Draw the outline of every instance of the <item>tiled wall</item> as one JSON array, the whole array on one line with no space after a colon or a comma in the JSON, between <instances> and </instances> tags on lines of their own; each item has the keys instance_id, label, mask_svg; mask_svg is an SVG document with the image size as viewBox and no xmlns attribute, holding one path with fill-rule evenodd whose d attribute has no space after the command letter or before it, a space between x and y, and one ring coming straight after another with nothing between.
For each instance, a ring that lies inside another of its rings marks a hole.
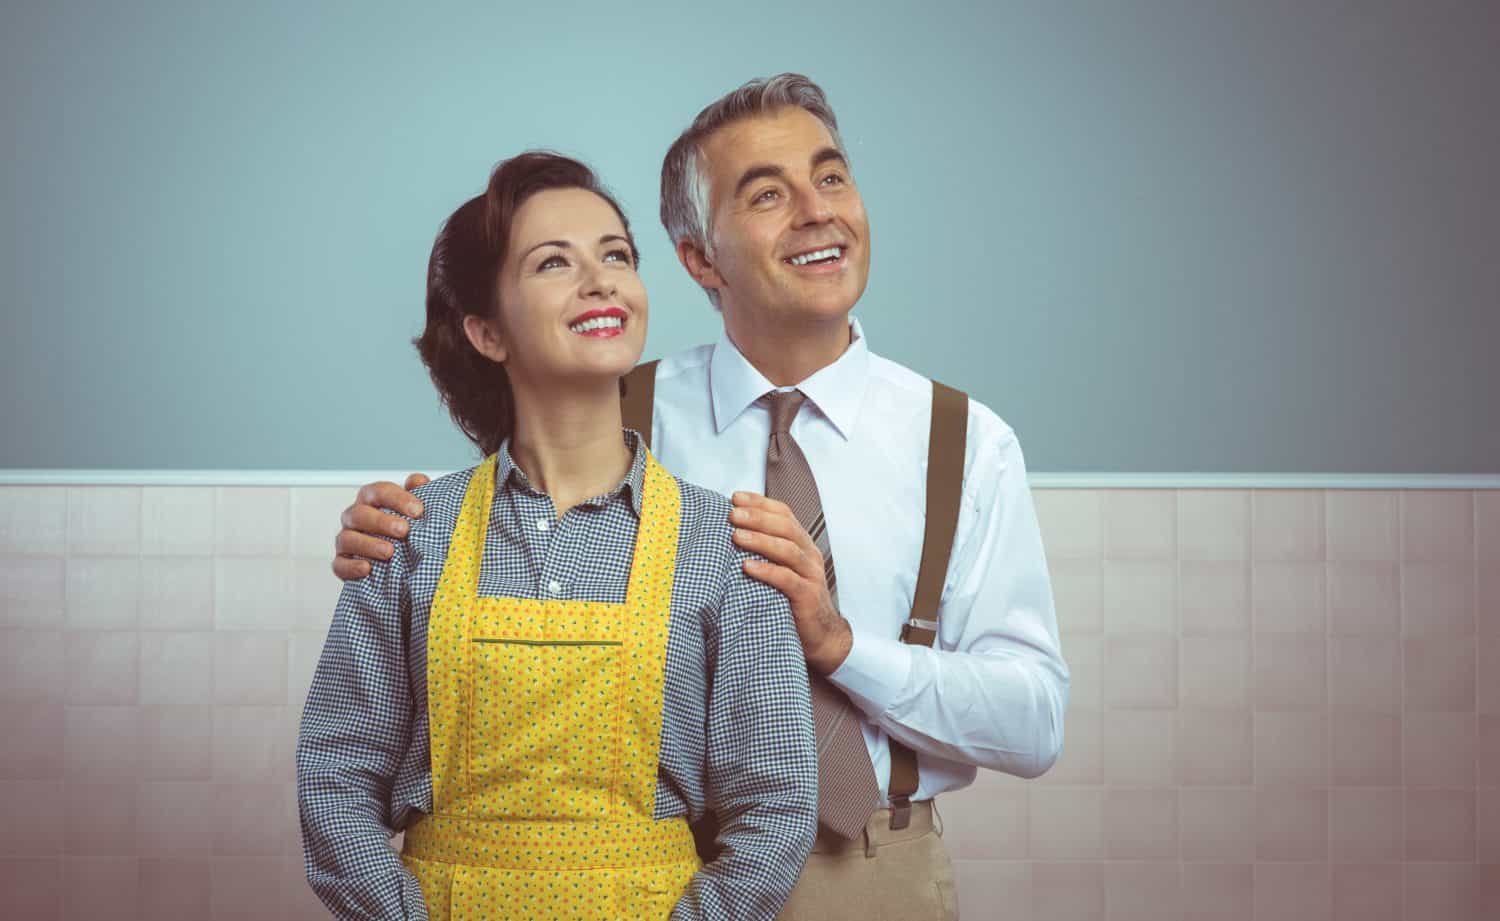
<instances>
[{"instance_id":1,"label":"tiled wall","mask_svg":"<svg viewBox=\"0 0 1500 921\"><path fill-rule=\"evenodd\" d=\"M1462 919L1500 916L1500 492L1066 490L1037 491L1073 684L1065 755L1050 774L1030 783L990 773L939 803L959 872L965 919L1127 919ZM350 488L0 488L0 799L12 816L0 846L0 915L18 918L266 919L323 917L302 878L292 782L293 731L338 587L327 569L334 524Z\"/></svg>"}]
</instances>

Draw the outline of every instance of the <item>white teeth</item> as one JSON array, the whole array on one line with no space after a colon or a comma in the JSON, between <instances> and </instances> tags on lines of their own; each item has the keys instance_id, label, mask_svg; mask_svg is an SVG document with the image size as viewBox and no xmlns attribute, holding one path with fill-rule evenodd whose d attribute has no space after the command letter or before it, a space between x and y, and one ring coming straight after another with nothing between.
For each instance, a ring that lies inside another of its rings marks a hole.
<instances>
[{"instance_id":1,"label":"white teeth","mask_svg":"<svg viewBox=\"0 0 1500 921\"><path fill-rule=\"evenodd\" d=\"M795 265L802 266L815 261L832 258L836 258L840 256L842 252L842 247L833 247L793 257L786 260Z\"/></svg>"},{"instance_id":2,"label":"white teeth","mask_svg":"<svg viewBox=\"0 0 1500 921\"><path fill-rule=\"evenodd\" d=\"M620 317L607 316L594 318L569 326L570 330L576 333L583 333L602 328L621 328L624 322Z\"/></svg>"}]
</instances>

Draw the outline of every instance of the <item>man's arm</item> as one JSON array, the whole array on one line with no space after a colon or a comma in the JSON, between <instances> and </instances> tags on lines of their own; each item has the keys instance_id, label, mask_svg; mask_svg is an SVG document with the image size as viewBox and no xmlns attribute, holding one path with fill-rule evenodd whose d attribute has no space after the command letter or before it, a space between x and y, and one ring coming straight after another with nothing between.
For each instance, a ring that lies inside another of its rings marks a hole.
<instances>
[{"instance_id":1,"label":"man's arm","mask_svg":"<svg viewBox=\"0 0 1500 921\"><path fill-rule=\"evenodd\" d=\"M296 752L298 797L307 877L313 889L335 917L343 919L425 919L427 915L420 888L390 846L390 792L401 758L409 746L413 707L406 665L406 625L410 613L406 588L407 556L403 549L389 562L376 563L369 578L344 585L305 706Z\"/></svg>"},{"instance_id":2,"label":"man's arm","mask_svg":"<svg viewBox=\"0 0 1500 921\"><path fill-rule=\"evenodd\" d=\"M358 491L355 502L341 513L341 528L335 540L335 556L332 562L333 573L342 581L359 580L371 573L371 561L391 560L394 541L404 540L409 530L408 522L401 517L418 518L423 514L422 502L410 492L428 482L428 477L418 472L407 476L403 489L388 480L367 484Z\"/></svg>"},{"instance_id":3,"label":"man's arm","mask_svg":"<svg viewBox=\"0 0 1500 921\"><path fill-rule=\"evenodd\" d=\"M717 634L711 647L707 748L708 807L718 815L720 854L697 873L671 915L673 921L706 919L773 920L793 887L817 833L817 762L806 667L785 597L741 572L742 553L736 553L717 617Z\"/></svg>"}]
</instances>

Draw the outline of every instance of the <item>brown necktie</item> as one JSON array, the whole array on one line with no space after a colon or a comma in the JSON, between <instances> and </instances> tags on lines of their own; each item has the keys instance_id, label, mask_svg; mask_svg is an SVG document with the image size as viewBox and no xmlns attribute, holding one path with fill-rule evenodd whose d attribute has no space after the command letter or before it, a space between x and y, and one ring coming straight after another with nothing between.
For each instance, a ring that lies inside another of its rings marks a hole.
<instances>
[{"instance_id":1,"label":"brown necktie","mask_svg":"<svg viewBox=\"0 0 1500 921\"><path fill-rule=\"evenodd\" d=\"M819 823L844 838L853 838L864 830L867 820L879 804L880 792L858 719L846 695L820 675L810 674L819 768ZM767 457L766 496L784 502L811 537L825 561L825 576L835 608L838 602L834 566L818 490L806 458L790 432L790 427L806 397L800 390L766 393L771 416L771 432Z\"/></svg>"}]
</instances>

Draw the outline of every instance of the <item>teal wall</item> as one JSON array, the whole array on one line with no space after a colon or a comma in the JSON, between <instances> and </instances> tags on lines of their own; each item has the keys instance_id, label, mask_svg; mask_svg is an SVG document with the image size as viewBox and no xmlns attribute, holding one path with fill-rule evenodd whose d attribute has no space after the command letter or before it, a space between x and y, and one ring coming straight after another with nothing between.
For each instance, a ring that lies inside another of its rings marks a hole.
<instances>
[{"instance_id":1,"label":"teal wall","mask_svg":"<svg viewBox=\"0 0 1500 921\"><path fill-rule=\"evenodd\" d=\"M1034 471L1493 472L1500 470L1500 3L852 3L570 3L7 3L0 17L0 116L6 141L0 173L1 467L450 469L470 461L408 341L420 329L425 258L441 218L481 186L492 163L525 147L548 146L589 159L620 194L641 238L653 311L648 357L714 338L718 319L677 265L655 215L658 165L668 143L702 105L751 76L798 69L824 84L841 117L873 223L875 268L858 312L877 351L975 393L1017 428Z\"/></svg>"}]
</instances>

